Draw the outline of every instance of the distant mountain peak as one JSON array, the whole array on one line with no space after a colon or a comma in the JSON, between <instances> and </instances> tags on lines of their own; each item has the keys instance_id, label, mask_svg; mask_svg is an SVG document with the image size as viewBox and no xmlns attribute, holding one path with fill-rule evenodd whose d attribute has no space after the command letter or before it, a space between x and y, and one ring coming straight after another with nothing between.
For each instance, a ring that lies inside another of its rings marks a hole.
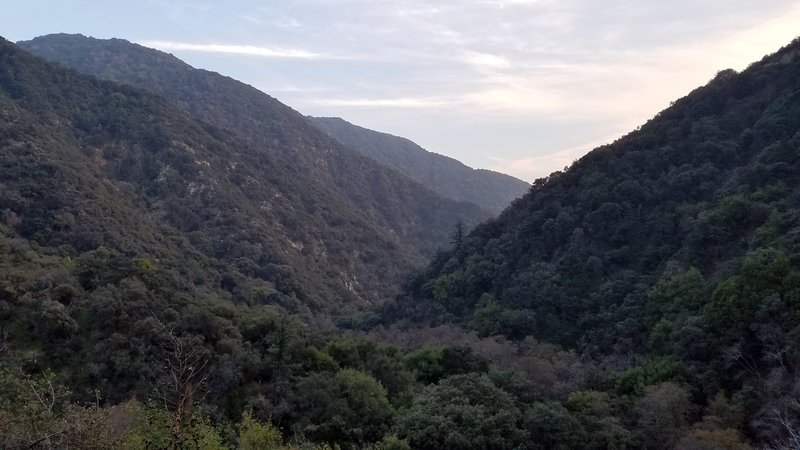
<instances>
[{"instance_id":1,"label":"distant mountain peak","mask_svg":"<svg viewBox=\"0 0 800 450\"><path fill-rule=\"evenodd\" d=\"M358 126L338 117L311 117L314 123L324 131L345 145L381 163L392 167L446 198L474 203L488 211L496 214L503 210L511 201L524 195L530 187L528 183L505 174L484 169L473 169L453 158L428 151L408 139Z\"/></svg>"}]
</instances>

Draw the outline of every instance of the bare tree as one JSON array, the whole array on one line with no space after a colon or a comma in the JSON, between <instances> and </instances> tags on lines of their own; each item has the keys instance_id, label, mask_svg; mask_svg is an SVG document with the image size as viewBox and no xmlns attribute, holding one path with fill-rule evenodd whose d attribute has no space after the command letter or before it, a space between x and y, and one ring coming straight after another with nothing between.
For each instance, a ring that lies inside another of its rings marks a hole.
<instances>
[{"instance_id":1,"label":"bare tree","mask_svg":"<svg viewBox=\"0 0 800 450\"><path fill-rule=\"evenodd\" d=\"M205 395L205 384L208 374L208 354L199 337L192 337L178 336L172 328L166 326L159 321L164 333L163 340L159 346L163 358L157 370L158 374L155 389L173 424L173 431L176 437L180 436L182 427L191 416L192 402L201 400ZM200 399L196 397L202 393Z\"/></svg>"},{"instance_id":2,"label":"bare tree","mask_svg":"<svg viewBox=\"0 0 800 450\"><path fill-rule=\"evenodd\" d=\"M786 436L783 441L776 443L779 447L786 448L793 448L800 449L800 425L793 422L788 407L785 406L781 408L777 407L772 410L780 427L784 429ZM797 410L800 410L800 401L794 399L791 403L791 407Z\"/></svg>"}]
</instances>

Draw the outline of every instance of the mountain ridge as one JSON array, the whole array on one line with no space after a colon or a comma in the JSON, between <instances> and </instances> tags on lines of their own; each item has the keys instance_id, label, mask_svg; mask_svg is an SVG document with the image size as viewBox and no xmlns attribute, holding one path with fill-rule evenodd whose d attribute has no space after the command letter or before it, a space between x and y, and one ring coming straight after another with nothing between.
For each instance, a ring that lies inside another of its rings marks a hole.
<instances>
[{"instance_id":1,"label":"mountain ridge","mask_svg":"<svg viewBox=\"0 0 800 450\"><path fill-rule=\"evenodd\" d=\"M494 219L482 224L440 256L406 287L405 294L383 310L388 319L434 324L458 322L484 336L503 335L514 339L533 338L575 349L616 371L615 386L602 389L622 400L637 398L669 383L686 386L697 404L709 403L728 395L740 405L745 433L758 443L797 435L771 424L800 421L800 409L784 406L798 395L800 311L800 110L800 38L795 41L742 71L724 70L637 129L610 144L596 148L566 169L536 181L530 192Z\"/></svg>"},{"instance_id":2,"label":"mountain ridge","mask_svg":"<svg viewBox=\"0 0 800 450\"><path fill-rule=\"evenodd\" d=\"M447 198L474 203L494 214L498 214L514 200L529 191L530 184L506 174L485 169L474 169L453 158L428 151L408 139L358 126L337 117L310 117L315 125L347 146L400 171L413 179Z\"/></svg>"},{"instance_id":3,"label":"mountain ridge","mask_svg":"<svg viewBox=\"0 0 800 450\"><path fill-rule=\"evenodd\" d=\"M265 93L231 78L200 69L195 69L171 55L119 39L101 40L78 35L57 34L39 37L19 44L25 49L88 74L133 85L163 96L196 118L232 131L251 144L256 151L264 151L291 165L308 179L337 191L403 240L410 243L423 254L430 255L448 242L450 234L459 221L470 228L490 215L473 204L444 199L406 176L342 145L321 131L302 115Z\"/></svg>"},{"instance_id":4,"label":"mountain ridge","mask_svg":"<svg viewBox=\"0 0 800 450\"><path fill-rule=\"evenodd\" d=\"M136 88L80 75L68 68L48 63L6 42L3 49L8 69L2 81L11 108L31 109L38 117L29 116L31 121L49 120L40 135L53 135L46 129L53 128L65 143L49 152L35 151L47 167L74 167L70 161L89 157L85 166L76 168L82 180L69 189L48 189L41 195L56 196L72 192L85 209L110 208L126 202L136 211L114 216L116 222L92 228L85 238L78 239L73 212L70 228L59 223L66 213L51 214L72 206L69 200L31 204L16 190L7 191L3 207L30 239L40 236L41 244L85 242L76 250L80 252L102 246L142 240L103 238L130 228L126 223L143 218L169 224L170 231L190 243L189 248L213 260L238 261L240 271L245 273L240 289L259 279L289 296L294 292L311 306L340 303L346 299L359 303L376 301L394 291L393 282L422 261L419 255L403 245L390 232L375 225L370 216L323 186L310 186L293 167L253 148L233 133L193 119L161 98ZM93 206L87 186L110 185L101 205ZM27 142L41 142L39 135L27 133ZM146 233L154 237L166 232L159 227ZM382 265L380 277L366 265ZM35 185L48 182L39 178L26 182ZM65 154L74 154L56 161L47 159ZM240 282L225 282L232 291ZM242 278L243 273L233 274L231 280ZM96 213L98 220L105 220L106 214ZM12 133L22 133L8 123ZM114 201L115 191L124 197ZM15 158L13 151L4 156Z\"/></svg>"}]
</instances>

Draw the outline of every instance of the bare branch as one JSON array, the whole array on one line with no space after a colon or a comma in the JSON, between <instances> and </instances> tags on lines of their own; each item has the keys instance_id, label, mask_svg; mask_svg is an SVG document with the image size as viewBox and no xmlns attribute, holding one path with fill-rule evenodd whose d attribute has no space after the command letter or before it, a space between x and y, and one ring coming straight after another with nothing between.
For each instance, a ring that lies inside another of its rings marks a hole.
<instances>
[{"instance_id":1,"label":"bare branch","mask_svg":"<svg viewBox=\"0 0 800 450\"><path fill-rule=\"evenodd\" d=\"M55 436L64 433L64 429L50 434L40 438L33 442L29 444L28 448L35 448L38 444Z\"/></svg>"},{"instance_id":2,"label":"bare branch","mask_svg":"<svg viewBox=\"0 0 800 450\"><path fill-rule=\"evenodd\" d=\"M55 401L56 396L54 388L50 380L46 376L45 380L48 385L49 395L49 399L47 399L44 393L40 393L36 388L35 384L30 380L27 381L32 391L42 406L44 410L48 412L52 411Z\"/></svg>"},{"instance_id":3,"label":"bare branch","mask_svg":"<svg viewBox=\"0 0 800 450\"><path fill-rule=\"evenodd\" d=\"M800 448L800 426L794 425L789 417L788 411L782 410L776 407L773 410L778 423L784 428L787 433L789 442L793 448ZM799 403L796 399L794 403Z\"/></svg>"}]
</instances>

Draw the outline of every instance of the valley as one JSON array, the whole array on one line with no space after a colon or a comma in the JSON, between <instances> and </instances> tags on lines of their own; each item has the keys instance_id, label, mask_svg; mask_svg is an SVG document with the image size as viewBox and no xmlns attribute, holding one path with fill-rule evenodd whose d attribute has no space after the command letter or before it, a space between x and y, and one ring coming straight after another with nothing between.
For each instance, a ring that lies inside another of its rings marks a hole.
<instances>
[{"instance_id":1,"label":"valley","mask_svg":"<svg viewBox=\"0 0 800 450\"><path fill-rule=\"evenodd\" d=\"M800 437L800 137L800 41L796 40L740 72L726 69L625 136L591 151L568 167L529 184L506 175L471 168L398 137L362 128L340 119L307 117L257 89L223 75L191 67L174 56L122 40L58 34L17 43L0 41L0 426L0 446L11 448L325 448L418 449L525 448L792 448Z\"/></svg>"}]
</instances>

